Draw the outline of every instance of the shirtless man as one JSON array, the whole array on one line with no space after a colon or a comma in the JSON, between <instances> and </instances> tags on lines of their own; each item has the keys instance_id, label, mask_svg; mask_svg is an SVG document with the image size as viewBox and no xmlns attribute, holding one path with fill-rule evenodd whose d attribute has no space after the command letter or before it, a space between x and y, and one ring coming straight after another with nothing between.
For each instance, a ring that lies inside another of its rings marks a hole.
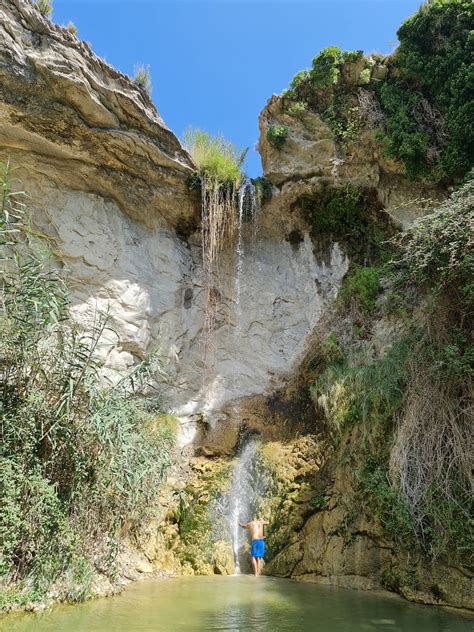
<instances>
[{"instance_id":1,"label":"shirtless man","mask_svg":"<svg viewBox=\"0 0 474 632\"><path fill-rule=\"evenodd\" d=\"M251 558L254 575L259 576L262 570L265 544L264 535L264 526L269 524L268 521L256 519L258 518L254 516L252 520L244 524L239 523L240 527L249 530L251 535Z\"/></svg>"}]
</instances>

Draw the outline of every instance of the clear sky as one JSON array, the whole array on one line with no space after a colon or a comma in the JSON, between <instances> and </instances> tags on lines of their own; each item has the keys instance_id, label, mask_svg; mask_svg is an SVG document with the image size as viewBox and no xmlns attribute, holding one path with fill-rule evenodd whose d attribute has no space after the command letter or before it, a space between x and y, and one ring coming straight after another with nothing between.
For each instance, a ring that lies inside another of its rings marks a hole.
<instances>
[{"instance_id":1,"label":"clear sky","mask_svg":"<svg viewBox=\"0 0 474 632\"><path fill-rule=\"evenodd\" d=\"M221 132L239 147L250 147L245 170L251 177L261 173L259 156L253 149L258 137L258 114L271 94L283 90L297 71L310 65L311 58L323 47L337 44L341 49L390 52L396 44L396 31L400 23L419 6L420 0L110 0L54 0L53 20L64 25L71 19L78 28L78 36L90 43L94 51L124 73L132 74L137 63L149 64L153 86L152 96L165 123L180 137L188 125L205 129L212 133Z\"/></svg>"}]
</instances>

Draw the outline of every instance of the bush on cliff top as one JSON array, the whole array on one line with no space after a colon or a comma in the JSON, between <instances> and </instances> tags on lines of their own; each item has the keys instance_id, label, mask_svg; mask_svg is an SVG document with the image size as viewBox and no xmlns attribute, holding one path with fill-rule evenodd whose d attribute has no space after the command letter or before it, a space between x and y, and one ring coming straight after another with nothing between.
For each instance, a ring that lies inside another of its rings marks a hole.
<instances>
[{"instance_id":1,"label":"bush on cliff top","mask_svg":"<svg viewBox=\"0 0 474 632\"><path fill-rule=\"evenodd\" d=\"M361 84L377 110L377 121L380 127L377 137L386 156L403 161L409 178L424 177L434 181L457 181L471 168L474 158L474 102L472 98L472 88L474 60L474 7L471 0L434 0L426 3L412 16L405 21L398 30L400 45L392 55L383 59L388 75L383 79L371 77L374 58L367 60L358 77L354 77L349 66L364 58L360 51L342 52L335 47L327 47L314 57L311 69L298 72L283 95L285 100L302 103L318 112L331 128L336 139L343 149L350 145L367 123L367 116L361 104Z\"/></svg>"},{"instance_id":2,"label":"bush on cliff top","mask_svg":"<svg viewBox=\"0 0 474 632\"><path fill-rule=\"evenodd\" d=\"M140 64L134 67L134 72L133 81L147 92L148 95L151 95L152 91L152 84L150 74L150 69L149 65Z\"/></svg>"},{"instance_id":3,"label":"bush on cliff top","mask_svg":"<svg viewBox=\"0 0 474 632\"><path fill-rule=\"evenodd\" d=\"M290 88L283 93L285 101L289 101L284 108L290 113L295 110L300 119L303 106L317 110L328 124L341 145L346 145L355 139L358 122L355 110L345 88L341 82L341 70L345 61L350 63L352 59L349 53L343 53L339 48L332 46L321 50L313 59L311 69L298 72L290 83ZM353 51L359 57L360 51Z\"/></svg>"},{"instance_id":4,"label":"bush on cliff top","mask_svg":"<svg viewBox=\"0 0 474 632\"><path fill-rule=\"evenodd\" d=\"M35 5L42 16L47 17L51 17L53 9L52 4L52 0L36 0Z\"/></svg>"},{"instance_id":5,"label":"bush on cliff top","mask_svg":"<svg viewBox=\"0 0 474 632\"><path fill-rule=\"evenodd\" d=\"M385 146L389 155L404 160L409 176L429 175L429 171L438 166L437 177L460 178L471 168L474 157L474 103L472 99L474 44L472 33L474 26L474 6L470 0L433 0L424 5L401 25L398 31L400 45L393 55L392 63L395 71L380 92L381 102L387 113L386 140Z\"/></svg>"},{"instance_id":6,"label":"bush on cliff top","mask_svg":"<svg viewBox=\"0 0 474 632\"><path fill-rule=\"evenodd\" d=\"M205 174L208 180L223 184L239 185L242 175L242 166L248 149L241 150L225 139L222 135L212 136L204 130L188 127L183 136L183 143L185 148L190 154L199 171Z\"/></svg>"}]
</instances>

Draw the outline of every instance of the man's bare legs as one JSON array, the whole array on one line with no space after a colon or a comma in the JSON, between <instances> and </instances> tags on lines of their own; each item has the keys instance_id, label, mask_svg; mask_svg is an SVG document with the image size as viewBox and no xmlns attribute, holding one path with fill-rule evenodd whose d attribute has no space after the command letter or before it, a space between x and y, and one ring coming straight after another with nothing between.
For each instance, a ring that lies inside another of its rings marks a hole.
<instances>
[{"instance_id":1,"label":"man's bare legs","mask_svg":"<svg viewBox=\"0 0 474 632\"><path fill-rule=\"evenodd\" d=\"M252 557L251 560L254 573L256 577L261 575L262 570L263 566L263 558L258 558Z\"/></svg>"},{"instance_id":2,"label":"man's bare legs","mask_svg":"<svg viewBox=\"0 0 474 632\"><path fill-rule=\"evenodd\" d=\"M254 571L254 576L258 576L258 562L257 558L253 557L251 559L253 571Z\"/></svg>"}]
</instances>

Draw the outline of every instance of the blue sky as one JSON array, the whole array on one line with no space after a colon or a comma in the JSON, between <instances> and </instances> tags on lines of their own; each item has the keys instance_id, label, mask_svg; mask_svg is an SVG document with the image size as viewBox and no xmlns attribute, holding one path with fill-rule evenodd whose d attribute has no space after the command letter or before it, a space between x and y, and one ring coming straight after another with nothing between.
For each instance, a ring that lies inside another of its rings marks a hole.
<instances>
[{"instance_id":1,"label":"blue sky","mask_svg":"<svg viewBox=\"0 0 474 632\"><path fill-rule=\"evenodd\" d=\"M90 43L94 51L123 72L131 75L137 63L149 64L153 85L152 97L166 123L179 137L188 125L204 128L212 133L221 132L239 147L250 147L246 165L246 172L253 177L261 173L260 158L253 148L258 136L258 114L272 93L281 91L299 69L309 66L311 59L323 46L336 45L344 49L390 52L396 44L396 31L402 20L416 10L421 0L167 0L54 0L53 20L63 24L71 20L78 26L78 35Z\"/></svg>"}]
</instances>

